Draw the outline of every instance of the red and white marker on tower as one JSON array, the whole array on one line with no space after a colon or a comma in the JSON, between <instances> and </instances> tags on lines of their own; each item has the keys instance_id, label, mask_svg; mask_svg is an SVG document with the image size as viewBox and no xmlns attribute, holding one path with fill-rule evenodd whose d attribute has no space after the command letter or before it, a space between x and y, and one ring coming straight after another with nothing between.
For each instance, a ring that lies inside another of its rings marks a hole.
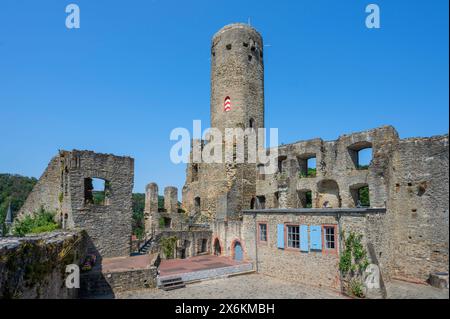
<instances>
[{"instance_id":1,"label":"red and white marker on tower","mask_svg":"<svg viewBox=\"0 0 450 319\"><path fill-rule=\"evenodd\" d=\"M227 96L224 101L224 112L232 111L231 110L231 98L228 96Z\"/></svg>"}]
</instances>

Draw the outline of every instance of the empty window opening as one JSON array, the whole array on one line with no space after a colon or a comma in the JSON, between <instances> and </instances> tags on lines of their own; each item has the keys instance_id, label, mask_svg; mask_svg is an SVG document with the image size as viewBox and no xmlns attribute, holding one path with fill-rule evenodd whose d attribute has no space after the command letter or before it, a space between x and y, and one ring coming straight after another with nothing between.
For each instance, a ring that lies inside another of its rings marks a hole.
<instances>
[{"instance_id":1,"label":"empty window opening","mask_svg":"<svg viewBox=\"0 0 450 319\"><path fill-rule=\"evenodd\" d=\"M192 167L192 182L198 181L198 173L199 171L198 164L193 164Z\"/></svg>"},{"instance_id":2,"label":"empty window opening","mask_svg":"<svg viewBox=\"0 0 450 319\"><path fill-rule=\"evenodd\" d=\"M227 44L226 47L227 50L231 50L232 46L231 44Z\"/></svg>"},{"instance_id":3,"label":"empty window opening","mask_svg":"<svg viewBox=\"0 0 450 319\"><path fill-rule=\"evenodd\" d=\"M308 190L301 190L303 191L298 191L298 201L299 205L297 205L301 208L312 208L312 191Z\"/></svg>"},{"instance_id":4,"label":"empty window opening","mask_svg":"<svg viewBox=\"0 0 450 319\"><path fill-rule=\"evenodd\" d=\"M263 223L260 223L259 226L259 241L263 242L267 242L267 224Z\"/></svg>"},{"instance_id":5,"label":"empty window opening","mask_svg":"<svg viewBox=\"0 0 450 319\"><path fill-rule=\"evenodd\" d=\"M265 209L266 207L266 200L265 196L257 196L257 209Z\"/></svg>"},{"instance_id":6,"label":"empty window opening","mask_svg":"<svg viewBox=\"0 0 450 319\"><path fill-rule=\"evenodd\" d=\"M294 226L292 225L288 225L287 228L287 247L290 248L300 248L300 228L298 225Z\"/></svg>"},{"instance_id":7,"label":"empty window opening","mask_svg":"<svg viewBox=\"0 0 450 319\"><path fill-rule=\"evenodd\" d=\"M199 251L197 252L202 253L206 253L207 251L207 239L203 239L199 240Z\"/></svg>"},{"instance_id":8,"label":"empty window opening","mask_svg":"<svg viewBox=\"0 0 450 319\"><path fill-rule=\"evenodd\" d=\"M200 197L196 197L194 200L194 209L196 214L200 213L201 211L201 201Z\"/></svg>"},{"instance_id":9,"label":"empty window opening","mask_svg":"<svg viewBox=\"0 0 450 319\"><path fill-rule=\"evenodd\" d=\"M324 248L327 250L335 250L336 248L336 235L335 226L325 226L323 227L324 231L323 233L324 235Z\"/></svg>"},{"instance_id":10,"label":"empty window opening","mask_svg":"<svg viewBox=\"0 0 450 319\"><path fill-rule=\"evenodd\" d=\"M316 166L316 156L311 154L309 155L302 156L298 158L299 173L299 177L301 178L308 177L316 177L316 171L317 173Z\"/></svg>"},{"instance_id":11,"label":"empty window opening","mask_svg":"<svg viewBox=\"0 0 450 319\"><path fill-rule=\"evenodd\" d=\"M372 158L373 154L372 149L372 144L369 142L359 142L350 146L348 149L350 156L354 164L356 169L364 170L369 168Z\"/></svg>"},{"instance_id":12,"label":"empty window opening","mask_svg":"<svg viewBox=\"0 0 450 319\"><path fill-rule=\"evenodd\" d=\"M95 178L85 178L84 183L84 194L86 204L101 205L108 205L108 196L110 192L110 187L109 182L103 179Z\"/></svg>"},{"instance_id":13,"label":"empty window opening","mask_svg":"<svg viewBox=\"0 0 450 319\"><path fill-rule=\"evenodd\" d=\"M244 42L243 41L243 46L246 47L250 46L249 45L248 43Z\"/></svg>"},{"instance_id":14,"label":"empty window opening","mask_svg":"<svg viewBox=\"0 0 450 319\"><path fill-rule=\"evenodd\" d=\"M255 209L256 207L256 198L252 198L251 201L250 205L250 209Z\"/></svg>"},{"instance_id":15,"label":"empty window opening","mask_svg":"<svg viewBox=\"0 0 450 319\"><path fill-rule=\"evenodd\" d=\"M219 239L216 238L214 242L214 255L216 256L220 256L221 254L221 248Z\"/></svg>"},{"instance_id":16,"label":"empty window opening","mask_svg":"<svg viewBox=\"0 0 450 319\"><path fill-rule=\"evenodd\" d=\"M370 207L370 202L369 189L368 185L355 185L357 186L353 186L350 188L350 192L353 198L355 206L359 208L360 207Z\"/></svg>"},{"instance_id":17,"label":"empty window opening","mask_svg":"<svg viewBox=\"0 0 450 319\"><path fill-rule=\"evenodd\" d=\"M254 47L253 45L251 48L251 51L255 51L256 49L255 45Z\"/></svg>"},{"instance_id":18,"label":"empty window opening","mask_svg":"<svg viewBox=\"0 0 450 319\"><path fill-rule=\"evenodd\" d=\"M164 222L164 227L167 229L171 228L171 224L172 222L171 218L165 217L163 218Z\"/></svg>"},{"instance_id":19,"label":"empty window opening","mask_svg":"<svg viewBox=\"0 0 450 319\"><path fill-rule=\"evenodd\" d=\"M251 62L252 60L252 56L250 55L248 55L248 61Z\"/></svg>"},{"instance_id":20,"label":"empty window opening","mask_svg":"<svg viewBox=\"0 0 450 319\"><path fill-rule=\"evenodd\" d=\"M255 129L255 120L252 118L250 118L249 121L249 128L251 129Z\"/></svg>"},{"instance_id":21,"label":"empty window opening","mask_svg":"<svg viewBox=\"0 0 450 319\"><path fill-rule=\"evenodd\" d=\"M286 156L281 156L279 157L278 158L278 172L280 173L284 173L285 167L285 162L287 158Z\"/></svg>"}]
</instances>

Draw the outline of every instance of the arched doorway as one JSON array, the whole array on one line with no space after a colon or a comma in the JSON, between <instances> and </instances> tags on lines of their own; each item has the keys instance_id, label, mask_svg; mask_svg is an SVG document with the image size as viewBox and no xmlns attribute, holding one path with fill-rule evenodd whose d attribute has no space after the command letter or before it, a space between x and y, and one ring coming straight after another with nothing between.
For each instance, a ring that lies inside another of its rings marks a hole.
<instances>
[{"instance_id":1,"label":"arched doorway","mask_svg":"<svg viewBox=\"0 0 450 319\"><path fill-rule=\"evenodd\" d=\"M243 259L243 249L241 243L238 241L236 241L233 248L233 254L234 258L232 258L236 261L242 261Z\"/></svg>"},{"instance_id":2,"label":"arched doorway","mask_svg":"<svg viewBox=\"0 0 450 319\"><path fill-rule=\"evenodd\" d=\"M218 238L216 238L214 242L214 255L216 256L220 256L221 254L221 249L220 242Z\"/></svg>"}]
</instances>

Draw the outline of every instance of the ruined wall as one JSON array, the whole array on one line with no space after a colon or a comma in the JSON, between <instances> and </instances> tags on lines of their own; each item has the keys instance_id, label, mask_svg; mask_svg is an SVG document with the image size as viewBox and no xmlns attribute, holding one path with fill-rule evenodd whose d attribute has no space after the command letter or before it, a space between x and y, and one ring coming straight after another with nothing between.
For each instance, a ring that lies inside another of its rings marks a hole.
<instances>
[{"instance_id":1,"label":"ruined wall","mask_svg":"<svg viewBox=\"0 0 450 319\"><path fill-rule=\"evenodd\" d=\"M69 167L69 185L71 212L68 217L68 224L72 225L71 218L75 226L86 230L89 237L93 244L91 248L103 257L109 257L126 256L130 254L131 248L132 222L132 193L134 181L134 159L127 157L119 157L108 154L100 154L89 152L74 151L66 154L73 165ZM84 182L86 178L97 178L105 180L109 184L104 205L88 203L85 199L85 186Z\"/></svg>"},{"instance_id":2,"label":"ruined wall","mask_svg":"<svg viewBox=\"0 0 450 319\"><path fill-rule=\"evenodd\" d=\"M159 235L160 239L165 238L169 238L173 237L177 238L176 243L174 247L173 258L177 258L182 259L191 257L203 254L209 254L211 251L211 236L212 232L208 230L193 230L187 231L167 230L163 230ZM163 247L161 245L161 241L159 240L159 250L162 258L166 258L169 257L165 255ZM206 247L202 247L202 241L206 239ZM206 249L202 253L202 248Z\"/></svg>"},{"instance_id":3,"label":"ruined wall","mask_svg":"<svg viewBox=\"0 0 450 319\"><path fill-rule=\"evenodd\" d=\"M391 171L391 181L389 189L389 195L388 208L391 213L390 220L394 226L391 231L394 253L393 276L413 280L426 281L432 272L448 272L449 226L449 181L448 158L449 154L448 135L428 138L413 138L400 141L394 154Z\"/></svg>"},{"instance_id":4,"label":"ruined wall","mask_svg":"<svg viewBox=\"0 0 450 319\"><path fill-rule=\"evenodd\" d=\"M354 208L357 203L353 192L364 185L369 187L371 207L385 207L387 198L389 167L393 149L398 142L398 135L394 128L386 126L362 132L343 135L336 141L324 141L320 139L299 142L288 145L280 146L279 151L280 165L281 171L275 174L259 176L256 188L256 195L266 197L266 208L305 208L298 194L308 191L312 192L312 208L322 208L327 203L329 208ZM373 158L368 168L361 169L356 167L354 157L357 151L365 148L372 148ZM306 161L310 158L316 158L316 176L306 176L302 174ZM275 197L278 192L278 199Z\"/></svg>"},{"instance_id":5,"label":"ruined wall","mask_svg":"<svg viewBox=\"0 0 450 319\"><path fill-rule=\"evenodd\" d=\"M263 41L261 35L253 28L245 24L231 24L218 31L213 37L211 47L211 126L218 129L224 134L226 128L264 128L264 80ZM255 164L245 164L229 163L215 164L196 163L188 165L186 183L183 189L183 207L200 221L211 221L217 216L218 198L226 198L226 211L220 212L230 218L236 218L240 210L250 208L251 199L255 196L256 179L255 170ZM193 141L193 149L202 148L206 142ZM224 103L228 97L231 102L231 109L225 109ZM196 198L200 198L200 209L195 204Z\"/></svg>"},{"instance_id":6,"label":"ruined wall","mask_svg":"<svg viewBox=\"0 0 450 319\"><path fill-rule=\"evenodd\" d=\"M85 258L87 249L86 236L84 232L64 232L59 231L55 232L28 237L18 238L11 237L0 239L0 299L65 299L78 297L78 289L67 289L65 283L67 274L65 273L67 265L72 264L80 265Z\"/></svg>"},{"instance_id":7,"label":"ruined wall","mask_svg":"<svg viewBox=\"0 0 450 319\"><path fill-rule=\"evenodd\" d=\"M126 256L130 253L132 226L132 192L134 180L134 159L127 157L119 157L109 154L100 154L88 151L79 151L75 150L71 152L62 151L53 159L27 199L26 203L19 213L19 217L36 212L41 206L56 213L55 217L63 229L71 229L78 228L86 230L89 238L90 250L104 257ZM102 204L87 201L86 179L94 178L103 179L105 183L104 200Z\"/></svg>"},{"instance_id":8,"label":"ruined wall","mask_svg":"<svg viewBox=\"0 0 450 319\"><path fill-rule=\"evenodd\" d=\"M178 188L171 186L165 187L164 192L164 208L158 208L158 197L159 199L158 186L156 183L149 183L146 188L145 208L144 212L145 224L145 230L147 235L154 235L166 230L183 230L187 229L189 222L187 214L180 209L178 198Z\"/></svg>"},{"instance_id":9,"label":"ruined wall","mask_svg":"<svg viewBox=\"0 0 450 319\"><path fill-rule=\"evenodd\" d=\"M57 213L60 207L59 198L61 191L61 172L60 157L56 155L50 162L46 169L29 195L18 213L18 216L30 215L38 211L42 206L45 210Z\"/></svg>"}]
</instances>

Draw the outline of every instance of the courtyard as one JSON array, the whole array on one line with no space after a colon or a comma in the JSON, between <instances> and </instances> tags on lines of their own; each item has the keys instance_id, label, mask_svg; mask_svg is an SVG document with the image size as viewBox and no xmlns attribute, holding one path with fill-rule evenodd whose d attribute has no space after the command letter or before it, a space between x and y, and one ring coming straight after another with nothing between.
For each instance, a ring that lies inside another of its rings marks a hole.
<instances>
[{"instance_id":1,"label":"courtyard","mask_svg":"<svg viewBox=\"0 0 450 319\"><path fill-rule=\"evenodd\" d=\"M158 289L149 289L129 291L116 294L115 298L120 299L345 299L349 298L339 292L326 288L312 287L298 283L289 282L260 274L245 275L205 281L188 285L184 288L170 291L166 291ZM415 284L395 280L386 284L388 299L449 299L449 289L439 289L423 284Z\"/></svg>"},{"instance_id":2,"label":"courtyard","mask_svg":"<svg viewBox=\"0 0 450 319\"><path fill-rule=\"evenodd\" d=\"M158 289L150 289L131 291L116 294L116 298L121 299L327 299L346 298L338 292L323 288L310 287L297 283L292 283L275 278L259 274L251 274L249 275L236 276L227 278L210 280L188 285L184 288L170 291L166 291Z\"/></svg>"}]
</instances>

